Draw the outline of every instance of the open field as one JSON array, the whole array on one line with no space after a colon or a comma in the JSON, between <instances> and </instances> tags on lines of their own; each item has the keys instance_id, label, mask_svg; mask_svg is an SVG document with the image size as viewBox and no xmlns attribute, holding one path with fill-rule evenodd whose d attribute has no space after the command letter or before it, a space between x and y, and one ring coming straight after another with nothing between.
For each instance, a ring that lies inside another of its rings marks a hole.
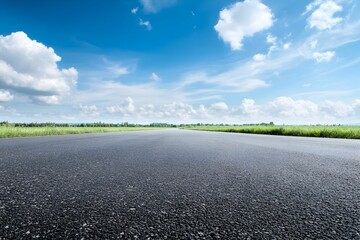
<instances>
[{"instance_id":1,"label":"open field","mask_svg":"<svg viewBox=\"0 0 360 240\"><path fill-rule=\"evenodd\" d=\"M144 130L148 130L159 129L155 127L77 127L73 126L69 127L24 127L4 126L0 126L0 138L22 137L31 136L35 136L58 135L70 134L93 133L117 132L137 131Z\"/></svg>"},{"instance_id":2,"label":"open field","mask_svg":"<svg viewBox=\"0 0 360 240\"><path fill-rule=\"evenodd\" d=\"M266 126L258 125L252 125L250 126L188 126L182 129L200 130L207 131L232 132L239 133L264 134L275 135L298 136L315 137L338 138L360 139L360 126L282 126L270 125Z\"/></svg>"},{"instance_id":3,"label":"open field","mask_svg":"<svg viewBox=\"0 0 360 240\"><path fill-rule=\"evenodd\" d=\"M318 137L333 138L337 138L360 139L360 126L287 126L265 125L224 126L215 125L209 126L202 126L189 125L180 127L182 129L224 132L244 133L257 134L279 135L294 136ZM17 126L13 124L3 125L0 124L0 138L22 137L31 136L61 135L68 134L94 133L117 132L121 132L147 130L152 130L167 127L174 127L172 125L157 127L146 125L122 126L112 125L110 124L102 126L96 126L95 124L91 124L83 126L78 125L68 125L62 126L58 124L48 126L39 124L32 126L30 124Z\"/></svg>"}]
</instances>

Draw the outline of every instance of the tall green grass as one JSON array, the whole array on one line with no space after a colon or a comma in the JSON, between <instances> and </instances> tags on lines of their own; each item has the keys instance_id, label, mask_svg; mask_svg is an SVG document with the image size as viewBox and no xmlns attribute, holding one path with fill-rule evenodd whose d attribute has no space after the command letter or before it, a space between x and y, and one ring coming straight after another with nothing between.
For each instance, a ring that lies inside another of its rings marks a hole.
<instances>
[{"instance_id":1,"label":"tall green grass","mask_svg":"<svg viewBox=\"0 0 360 240\"><path fill-rule=\"evenodd\" d=\"M0 138L24 137L27 136L35 136L58 135L71 134L92 133L118 132L135 131L144 130L159 129L154 127L24 127L4 126L0 126Z\"/></svg>"},{"instance_id":2,"label":"tall green grass","mask_svg":"<svg viewBox=\"0 0 360 240\"><path fill-rule=\"evenodd\" d=\"M267 125L269 126L252 125L250 126L197 126L185 127L185 129L200 130L209 131L232 132L239 133L262 134L276 135L299 136L313 137L334 138L360 139L360 126L275 126Z\"/></svg>"}]
</instances>

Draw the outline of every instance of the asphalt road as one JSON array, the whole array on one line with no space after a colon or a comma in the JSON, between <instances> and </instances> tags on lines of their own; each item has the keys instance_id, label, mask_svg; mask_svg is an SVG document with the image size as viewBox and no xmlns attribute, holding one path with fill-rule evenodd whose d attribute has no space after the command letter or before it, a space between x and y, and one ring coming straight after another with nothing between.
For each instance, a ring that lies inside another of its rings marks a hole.
<instances>
[{"instance_id":1,"label":"asphalt road","mask_svg":"<svg viewBox=\"0 0 360 240\"><path fill-rule=\"evenodd\" d=\"M7 139L0 139L0 239L203 239L360 239L360 140L327 139L254 135L192 131L171 129L138 132L76 135Z\"/></svg>"}]
</instances>

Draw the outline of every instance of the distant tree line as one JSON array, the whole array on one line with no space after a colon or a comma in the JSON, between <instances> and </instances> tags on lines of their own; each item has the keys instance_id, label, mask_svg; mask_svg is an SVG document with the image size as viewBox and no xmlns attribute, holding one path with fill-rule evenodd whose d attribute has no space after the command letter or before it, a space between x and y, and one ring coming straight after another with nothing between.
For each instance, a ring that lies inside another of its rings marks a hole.
<instances>
[{"instance_id":1,"label":"distant tree line","mask_svg":"<svg viewBox=\"0 0 360 240\"><path fill-rule=\"evenodd\" d=\"M169 127L173 128L178 127L185 127L208 126L274 126L273 122L268 123L246 124L217 124L207 123L185 124L180 124L176 125L176 124L161 123L139 124L135 124L126 122L118 123L106 123L102 122L86 123L60 123L48 122L40 123L36 122L26 123L11 123L7 121L0 122L0 126L17 127L165 127L169 128Z\"/></svg>"},{"instance_id":2,"label":"distant tree line","mask_svg":"<svg viewBox=\"0 0 360 240\"><path fill-rule=\"evenodd\" d=\"M118 123L106 123L102 122L86 123L56 123L50 122L40 123L36 122L26 123L13 123L5 121L0 122L0 126L15 127L162 127L166 128L187 127L212 126L216 127L217 126L271 126L275 126L274 122L264 123L265 122L260 123L246 124L227 124L219 123L221 124L207 123L185 124L177 124L161 123L139 124L135 124L126 122ZM342 126L339 124L332 124L326 126ZM325 125L315 124L313 126L323 126Z\"/></svg>"},{"instance_id":3,"label":"distant tree line","mask_svg":"<svg viewBox=\"0 0 360 240\"><path fill-rule=\"evenodd\" d=\"M205 123L187 124L181 124L177 126L181 127L189 127L206 126L273 126L275 125L274 122L266 123L262 122L264 123L245 124L226 124L220 123L222 124Z\"/></svg>"},{"instance_id":4,"label":"distant tree line","mask_svg":"<svg viewBox=\"0 0 360 240\"><path fill-rule=\"evenodd\" d=\"M176 125L172 124L162 123L140 124L134 124L126 122L120 123L106 123L102 122L88 123L56 123L50 122L40 123L36 122L26 123L11 123L7 121L2 121L4 122L0 122L0 126L15 127L176 127Z\"/></svg>"}]
</instances>

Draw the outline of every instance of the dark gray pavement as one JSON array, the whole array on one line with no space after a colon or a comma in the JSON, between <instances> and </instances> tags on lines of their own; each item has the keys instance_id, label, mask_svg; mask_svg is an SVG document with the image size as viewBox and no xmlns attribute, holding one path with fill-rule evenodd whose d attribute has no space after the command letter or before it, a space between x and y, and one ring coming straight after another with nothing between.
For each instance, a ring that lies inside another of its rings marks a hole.
<instances>
[{"instance_id":1,"label":"dark gray pavement","mask_svg":"<svg viewBox=\"0 0 360 240\"><path fill-rule=\"evenodd\" d=\"M163 130L122 133L93 134L5 139L0 139L0 239L196 239L360 239L360 140L350 140L289 137L206 132L170 129Z\"/></svg>"}]
</instances>

